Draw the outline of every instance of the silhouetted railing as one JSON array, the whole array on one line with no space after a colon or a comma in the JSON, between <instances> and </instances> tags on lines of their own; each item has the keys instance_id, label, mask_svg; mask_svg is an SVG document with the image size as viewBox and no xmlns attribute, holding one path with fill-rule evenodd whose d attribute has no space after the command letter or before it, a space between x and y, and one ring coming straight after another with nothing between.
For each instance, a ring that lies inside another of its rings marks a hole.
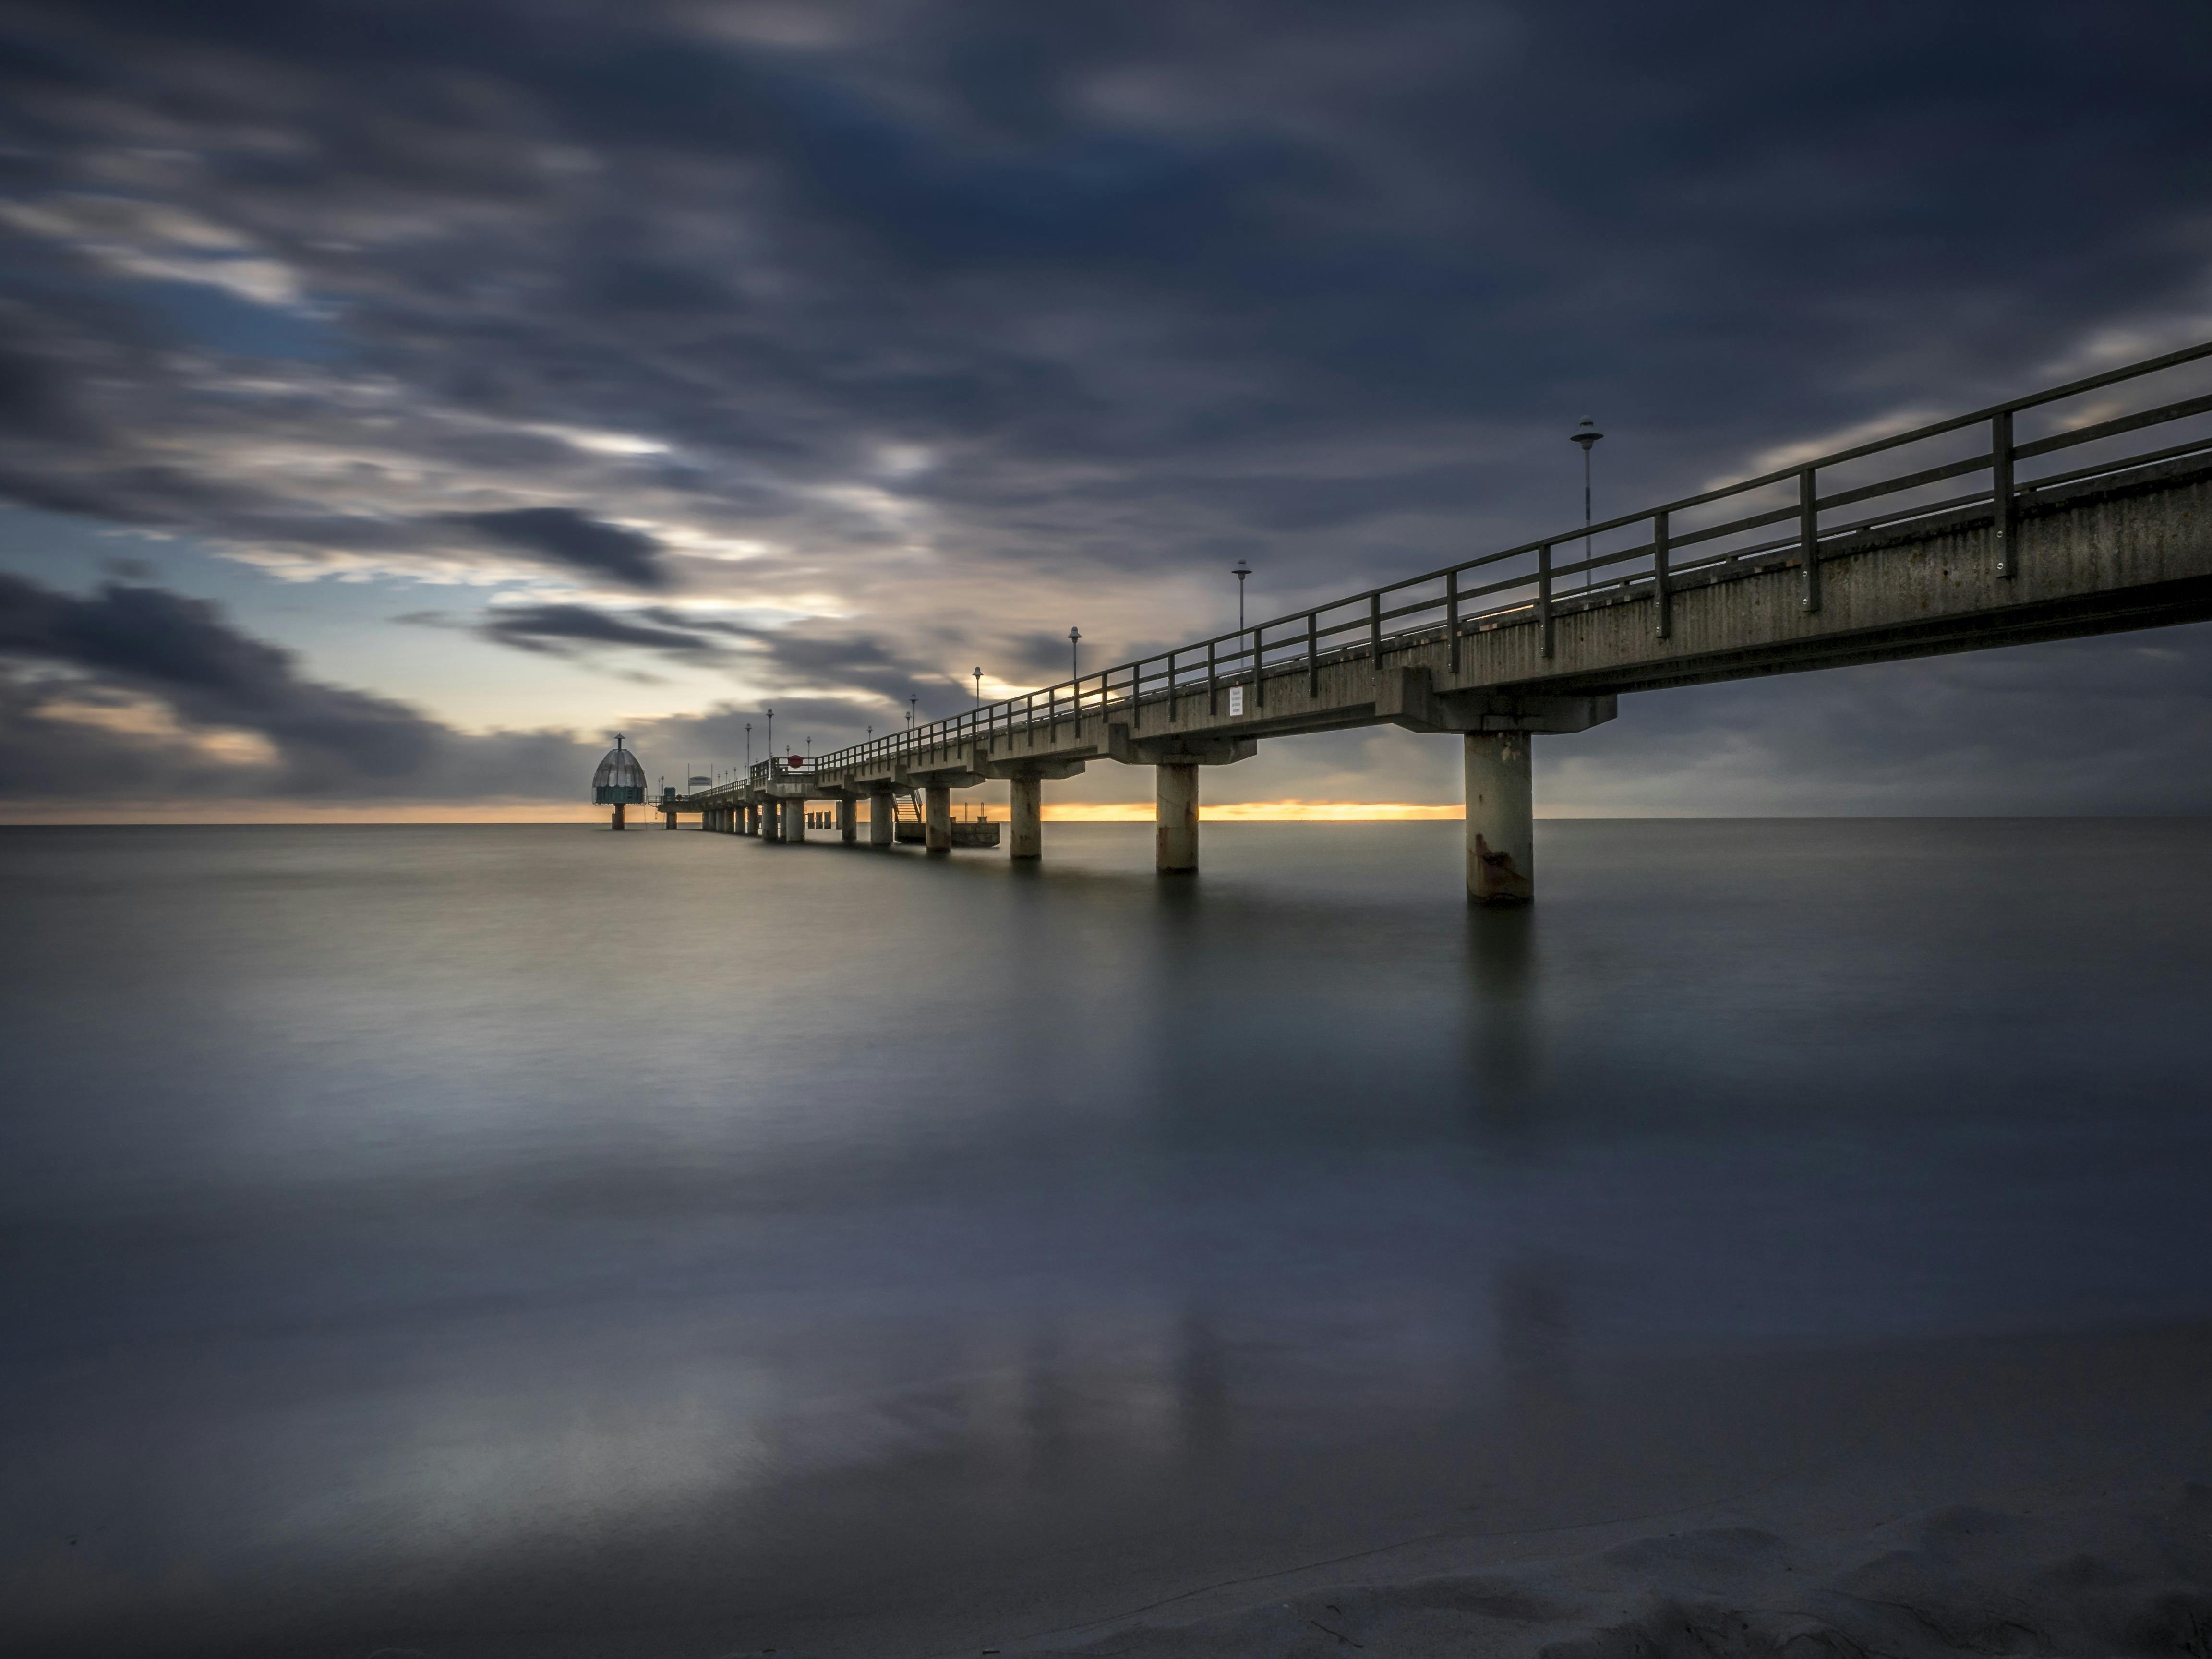
<instances>
[{"instance_id":1,"label":"silhouetted railing","mask_svg":"<svg viewBox=\"0 0 2212 1659\"><path fill-rule=\"evenodd\" d=\"M2014 429L2019 417L2087 394L2212 357L2210 341L1626 514L1530 542L872 739L814 759L807 771L823 772L1029 730L1109 710L1204 697L1209 714L1218 714L1224 694L1249 690L1251 714L1265 708L1268 681L1303 672L1314 696L1324 665L1444 641L1457 673L1464 638L1505 625L1537 624L1542 657L1553 655L1553 621L1559 611L1630 597L1651 599L1654 634L1669 635L1672 592L1690 580L1794 568L1801 573L1800 605L1809 613L1820 609L1822 542L1991 505L1999 576L2018 574L2017 507L2032 493L2212 452L2212 425L2180 442L2106 456L2087 465L2022 478L2023 463L2212 414L2212 394L2191 396L2124 415L2088 409L2076 422L2022 442ZM1957 434L1976 444L1974 450L1898 474L1826 487L1822 475ZM1898 495L1909 497L1869 515L1824 521L1823 514ZM1765 495L1772 501L1716 522L1698 521L1717 503L1736 511ZM1964 493L1940 494L1936 487L1982 473L1989 481ZM778 761L751 769L756 783L788 772ZM1554 552L1580 542L1585 556L1559 563ZM1597 542L1632 532L1631 544L1594 550Z\"/></svg>"}]
</instances>

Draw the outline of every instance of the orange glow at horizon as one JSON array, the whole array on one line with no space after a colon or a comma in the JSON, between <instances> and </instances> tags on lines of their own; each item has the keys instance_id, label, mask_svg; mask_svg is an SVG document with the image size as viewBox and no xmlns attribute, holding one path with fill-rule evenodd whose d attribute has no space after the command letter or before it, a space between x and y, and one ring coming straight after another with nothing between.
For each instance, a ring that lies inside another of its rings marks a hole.
<instances>
[{"instance_id":1,"label":"orange glow at horizon","mask_svg":"<svg viewBox=\"0 0 2212 1659\"><path fill-rule=\"evenodd\" d=\"M0 805L0 825L247 824L602 824L608 809L562 801L499 800L476 802L308 802L234 799L206 801L19 802ZM1201 805L1202 822L1347 822L1457 820L1464 816L1460 805L1411 803L1285 800ZM1047 805L1042 816L1049 822L1151 823L1156 813L1152 804L1062 802ZM981 804L1000 822L1007 816L1004 801L981 802L956 798L955 816ZM659 827L659 817L649 805L631 807L628 818L633 827Z\"/></svg>"}]
</instances>

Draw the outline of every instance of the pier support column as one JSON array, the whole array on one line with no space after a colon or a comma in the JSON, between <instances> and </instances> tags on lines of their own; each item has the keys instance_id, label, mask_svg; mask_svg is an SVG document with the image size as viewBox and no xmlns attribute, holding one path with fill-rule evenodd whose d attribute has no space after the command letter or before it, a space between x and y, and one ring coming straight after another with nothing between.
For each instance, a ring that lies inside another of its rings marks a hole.
<instances>
[{"instance_id":1,"label":"pier support column","mask_svg":"<svg viewBox=\"0 0 2212 1659\"><path fill-rule=\"evenodd\" d=\"M763 805L764 838L773 844L781 844L785 839L785 803L780 799L772 797Z\"/></svg>"},{"instance_id":2,"label":"pier support column","mask_svg":"<svg viewBox=\"0 0 2212 1659\"><path fill-rule=\"evenodd\" d=\"M1471 902L1492 907L1528 904L1534 897L1532 738L1528 732L1469 733L1463 738L1466 800L1466 862L1468 890Z\"/></svg>"},{"instance_id":3,"label":"pier support column","mask_svg":"<svg viewBox=\"0 0 2212 1659\"><path fill-rule=\"evenodd\" d=\"M757 804L748 804L742 808L743 816L742 834L757 836L760 832L760 809Z\"/></svg>"},{"instance_id":4,"label":"pier support column","mask_svg":"<svg viewBox=\"0 0 2212 1659\"><path fill-rule=\"evenodd\" d=\"M857 839L857 802L853 797L846 796L838 800L836 811L838 830L841 841L847 845L854 844Z\"/></svg>"},{"instance_id":5,"label":"pier support column","mask_svg":"<svg viewBox=\"0 0 2212 1659\"><path fill-rule=\"evenodd\" d=\"M949 786L931 783L925 786L925 849L930 855L949 854L951 848Z\"/></svg>"},{"instance_id":6,"label":"pier support column","mask_svg":"<svg viewBox=\"0 0 2212 1659\"><path fill-rule=\"evenodd\" d=\"M786 840L791 843L803 843L806 838L806 802L803 798L787 800L785 804Z\"/></svg>"},{"instance_id":7,"label":"pier support column","mask_svg":"<svg viewBox=\"0 0 2212 1659\"><path fill-rule=\"evenodd\" d=\"M617 831L623 830L626 828L625 817L625 804L617 802L614 805L611 817L611 829Z\"/></svg>"},{"instance_id":8,"label":"pier support column","mask_svg":"<svg viewBox=\"0 0 2212 1659\"><path fill-rule=\"evenodd\" d=\"M1156 767L1158 803L1156 853L1157 870L1161 874L1195 872L1199 866L1198 765L1187 763L1160 763Z\"/></svg>"},{"instance_id":9,"label":"pier support column","mask_svg":"<svg viewBox=\"0 0 2212 1659\"><path fill-rule=\"evenodd\" d=\"M1034 776L1018 776L1010 780L1010 856L1016 860L1036 860L1042 856L1042 780Z\"/></svg>"},{"instance_id":10,"label":"pier support column","mask_svg":"<svg viewBox=\"0 0 2212 1659\"><path fill-rule=\"evenodd\" d=\"M870 799L870 845L874 848L889 848L894 844L896 830L896 808L892 793L887 790L878 790L872 793Z\"/></svg>"}]
</instances>

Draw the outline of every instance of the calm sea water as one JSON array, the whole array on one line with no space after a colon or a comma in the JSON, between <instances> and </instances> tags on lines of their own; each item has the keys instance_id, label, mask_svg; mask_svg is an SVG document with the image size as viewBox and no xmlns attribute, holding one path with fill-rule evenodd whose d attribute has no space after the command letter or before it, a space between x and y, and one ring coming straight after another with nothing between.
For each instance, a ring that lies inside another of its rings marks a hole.
<instances>
[{"instance_id":1,"label":"calm sea water","mask_svg":"<svg viewBox=\"0 0 2212 1659\"><path fill-rule=\"evenodd\" d=\"M1207 826L1202 878L1158 881L1146 828L1050 825L1045 866L597 827L0 830L9 1106L0 1121L0 1613L17 1651L479 1651L703 1652L842 1641L871 1618L1015 1625L1063 1605L1104 1609L1164 1563L1240 1569L1449 1499L1433 1449L1488 1445L1498 1401L1541 1402L1613 1356L1730 1356L2212 1316L2206 993L2212 981L2212 823L2146 822L1549 823L1534 911L1489 915L1462 903L1457 825Z\"/></svg>"}]
</instances>

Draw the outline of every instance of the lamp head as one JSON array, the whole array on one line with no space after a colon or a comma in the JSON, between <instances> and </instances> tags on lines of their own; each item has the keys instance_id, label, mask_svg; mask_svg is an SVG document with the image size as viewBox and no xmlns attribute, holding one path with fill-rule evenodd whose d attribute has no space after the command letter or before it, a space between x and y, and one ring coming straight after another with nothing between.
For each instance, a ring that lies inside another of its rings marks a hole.
<instances>
[{"instance_id":1,"label":"lamp head","mask_svg":"<svg viewBox=\"0 0 2212 1659\"><path fill-rule=\"evenodd\" d=\"M1585 454L1589 453L1595 444L1606 435L1596 428L1593 421L1585 418L1580 424L1577 429L1571 434L1571 440L1582 447Z\"/></svg>"}]
</instances>

